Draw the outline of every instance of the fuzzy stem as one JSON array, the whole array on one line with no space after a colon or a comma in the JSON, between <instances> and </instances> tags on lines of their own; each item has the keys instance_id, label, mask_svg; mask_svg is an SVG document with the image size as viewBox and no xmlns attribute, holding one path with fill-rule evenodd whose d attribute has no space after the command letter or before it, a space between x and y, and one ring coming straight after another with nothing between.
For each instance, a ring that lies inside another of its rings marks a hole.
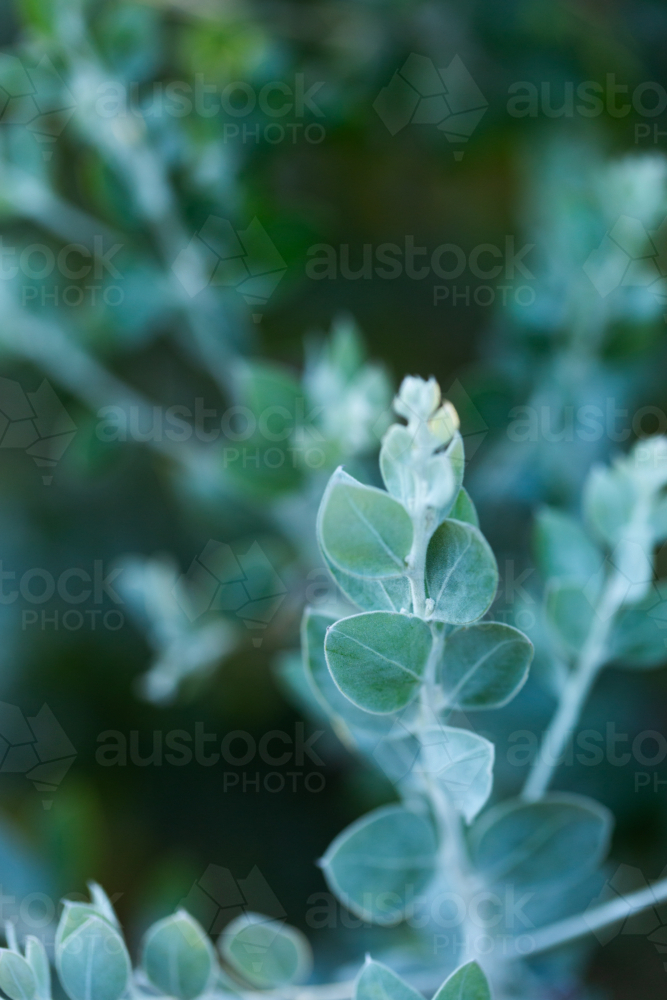
<instances>
[{"instance_id":1,"label":"fuzzy stem","mask_svg":"<svg viewBox=\"0 0 667 1000\"><path fill-rule=\"evenodd\" d=\"M663 879L652 886L635 892L629 895L614 899L587 910L585 914L579 914L539 929L530 935L526 935L526 947L520 950L514 946L514 950L510 957L519 958L551 950L630 917L667 901L667 879Z\"/></svg>"},{"instance_id":2,"label":"fuzzy stem","mask_svg":"<svg viewBox=\"0 0 667 1000\"><path fill-rule=\"evenodd\" d=\"M593 622L575 668L563 689L557 709L543 739L538 753L522 793L522 798L527 801L536 801L543 796L549 785L561 754L581 714L583 707L600 672L606 661L609 635L616 614L625 596L625 586L623 578L614 571L609 577L595 611Z\"/></svg>"}]
</instances>

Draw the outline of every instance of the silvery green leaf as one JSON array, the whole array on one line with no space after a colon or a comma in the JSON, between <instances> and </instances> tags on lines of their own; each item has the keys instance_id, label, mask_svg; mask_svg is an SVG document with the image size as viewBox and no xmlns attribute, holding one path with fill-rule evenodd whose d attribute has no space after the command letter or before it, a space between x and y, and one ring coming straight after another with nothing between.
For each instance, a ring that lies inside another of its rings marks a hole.
<instances>
[{"instance_id":1,"label":"silvery green leaf","mask_svg":"<svg viewBox=\"0 0 667 1000\"><path fill-rule=\"evenodd\" d=\"M402 609L411 610L412 603L409 580L405 577L374 579L364 578L345 573L332 564L323 552L323 557L329 571L340 589L350 601L364 610L385 610L398 611Z\"/></svg>"},{"instance_id":2,"label":"silvery green leaf","mask_svg":"<svg viewBox=\"0 0 667 1000\"><path fill-rule=\"evenodd\" d=\"M100 917L106 920L92 904L75 902L65 899L63 903L63 908L56 931L54 947L56 953L70 935L92 917Z\"/></svg>"},{"instance_id":3,"label":"silvery green leaf","mask_svg":"<svg viewBox=\"0 0 667 1000\"><path fill-rule=\"evenodd\" d=\"M32 970L36 984L36 997L40 1000L50 1000L51 994L51 980L50 965L46 950L41 940L33 936L27 936L25 943L25 957Z\"/></svg>"},{"instance_id":4,"label":"silvery green leaf","mask_svg":"<svg viewBox=\"0 0 667 1000\"><path fill-rule=\"evenodd\" d=\"M456 431L450 443L447 447L444 452L449 458L454 475L455 485L455 491L454 496L456 496L458 491L462 486L464 476L465 464L465 457L463 440L460 432Z\"/></svg>"},{"instance_id":5,"label":"silvery green leaf","mask_svg":"<svg viewBox=\"0 0 667 1000\"><path fill-rule=\"evenodd\" d=\"M353 823L332 842L320 863L330 888L351 911L364 919L382 925L392 925L403 919L413 899L424 891L435 874L437 861L437 840L431 821L400 806L388 806L377 809Z\"/></svg>"},{"instance_id":6,"label":"silvery green leaf","mask_svg":"<svg viewBox=\"0 0 667 1000\"><path fill-rule=\"evenodd\" d=\"M667 497L660 495L654 502L650 516L650 522L655 543L659 544L667 540Z\"/></svg>"},{"instance_id":7,"label":"silvery green leaf","mask_svg":"<svg viewBox=\"0 0 667 1000\"><path fill-rule=\"evenodd\" d=\"M29 963L17 952L0 947L0 987L11 1000L34 1000L37 994L37 985L35 976Z\"/></svg>"},{"instance_id":8,"label":"silvery green leaf","mask_svg":"<svg viewBox=\"0 0 667 1000\"><path fill-rule=\"evenodd\" d=\"M565 577L584 584L598 571L603 562L603 555L578 522L568 514L551 507L544 507L536 514L535 539L535 547L538 564L544 580L556 577Z\"/></svg>"},{"instance_id":9,"label":"silvery green leaf","mask_svg":"<svg viewBox=\"0 0 667 1000\"><path fill-rule=\"evenodd\" d=\"M379 458L380 468L385 485L389 493L406 506L415 498L417 486L413 465L414 451L413 453L414 433L404 425L393 424L386 433L383 439Z\"/></svg>"},{"instance_id":10,"label":"silvery green leaf","mask_svg":"<svg viewBox=\"0 0 667 1000\"><path fill-rule=\"evenodd\" d=\"M429 459L425 465L423 474L426 491L424 501L426 505L434 509L437 513L439 522L446 517L458 492L458 487L450 459L446 452L440 452Z\"/></svg>"},{"instance_id":11,"label":"silvery green leaf","mask_svg":"<svg viewBox=\"0 0 667 1000\"><path fill-rule=\"evenodd\" d=\"M566 580L555 580L548 586L546 594L546 618L551 631L566 653L573 654L580 651L590 631L595 615L595 610L589 599L587 592L579 583Z\"/></svg>"},{"instance_id":12,"label":"silvery green leaf","mask_svg":"<svg viewBox=\"0 0 667 1000\"><path fill-rule=\"evenodd\" d=\"M233 969L251 984L260 988L277 987L303 981L309 975L312 963L310 944L300 931L284 923L256 913L245 913L232 921L223 931L218 944L221 954Z\"/></svg>"},{"instance_id":13,"label":"silvery green leaf","mask_svg":"<svg viewBox=\"0 0 667 1000\"><path fill-rule=\"evenodd\" d=\"M653 592L640 604L632 608L622 609L615 619L612 629L608 653L610 661L620 666L639 669L648 669L663 666L667 661L667 598L664 585Z\"/></svg>"},{"instance_id":14,"label":"silvery green leaf","mask_svg":"<svg viewBox=\"0 0 667 1000\"><path fill-rule=\"evenodd\" d=\"M394 712L408 705L418 692L432 643L431 631L426 623L416 617L388 612L370 612L341 619L327 631L325 643L326 660L336 685L352 703L367 711L381 714Z\"/></svg>"},{"instance_id":15,"label":"silvery green leaf","mask_svg":"<svg viewBox=\"0 0 667 1000\"><path fill-rule=\"evenodd\" d=\"M420 734L421 749L420 764L422 771L439 783L454 806L464 817L467 823L471 822L484 806L491 792L493 779L494 746L486 739L471 731L447 726L430 726Z\"/></svg>"},{"instance_id":16,"label":"silvery green leaf","mask_svg":"<svg viewBox=\"0 0 667 1000\"><path fill-rule=\"evenodd\" d=\"M148 980L161 992L178 1000L192 1000L204 993L211 983L215 972L215 957L212 945L203 929L195 919L183 909L170 916L157 922L150 927L143 938L141 963Z\"/></svg>"},{"instance_id":17,"label":"silvery green leaf","mask_svg":"<svg viewBox=\"0 0 667 1000\"><path fill-rule=\"evenodd\" d=\"M92 900L92 904L99 913L117 927L119 927L119 923L111 902L103 888L96 883L92 881L88 883L88 888L91 894Z\"/></svg>"},{"instance_id":18,"label":"silvery green leaf","mask_svg":"<svg viewBox=\"0 0 667 1000\"><path fill-rule=\"evenodd\" d=\"M491 549L479 530L470 524L448 519L437 528L429 543L426 561L426 577L429 597L434 601L433 617L438 620L454 624L468 623L482 617L494 599L498 580L497 565Z\"/></svg>"},{"instance_id":19,"label":"silvery green leaf","mask_svg":"<svg viewBox=\"0 0 667 1000\"><path fill-rule=\"evenodd\" d=\"M364 711L356 706L342 693L335 683L326 661L324 646L326 631L337 619L331 615L307 608L304 613L301 630L301 642L305 673L319 702L329 714L337 717L347 725L380 735L387 732L392 725L392 721L386 717Z\"/></svg>"},{"instance_id":20,"label":"silvery green leaf","mask_svg":"<svg viewBox=\"0 0 667 1000\"><path fill-rule=\"evenodd\" d=\"M354 1000L423 1000L422 995L410 986L400 977L385 965L367 958L355 982Z\"/></svg>"},{"instance_id":21,"label":"silvery green leaf","mask_svg":"<svg viewBox=\"0 0 667 1000\"><path fill-rule=\"evenodd\" d=\"M497 708L507 703L520 689L526 680L533 655L533 645L522 632L512 626L494 622L483 622L454 630L447 638L440 667L440 678L449 707L467 710Z\"/></svg>"},{"instance_id":22,"label":"silvery green leaf","mask_svg":"<svg viewBox=\"0 0 667 1000\"><path fill-rule=\"evenodd\" d=\"M437 991L432 1000L491 1000L491 994L488 980L477 962L471 961L454 971Z\"/></svg>"},{"instance_id":23,"label":"silvery green leaf","mask_svg":"<svg viewBox=\"0 0 667 1000\"><path fill-rule=\"evenodd\" d=\"M654 541L651 527L648 521L636 521L628 525L619 541L615 546L611 554L611 562L626 582L626 590L623 603L627 605L637 604L645 599L650 592L654 575L653 558Z\"/></svg>"},{"instance_id":24,"label":"silvery green leaf","mask_svg":"<svg viewBox=\"0 0 667 1000\"><path fill-rule=\"evenodd\" d=\"M69 931L56 949L56 965L61 983L70 1000L120 1000L127 987L131 969L129 956L120 933L102 916L96 914Z\"/></svg>"},{"instance_id":25,"label":"silvery green leaf","mask_svg":"<svg viewBox=\"0 0 667 1000\"><path fill-rule=\"evenodd\" d=\"M594 466L585 481L583 495L583 508L587 520L597 535L609 545L615 545L619 540L626 525L630 522L637 499L634 483L623 468L615 467Z\"/></svg>"},{"instance_id":26,"label":"silvery green leaf","mask_svg":"<svg viewBox=\"0 0 667 1000\"><path fill-rule=\"evenodd\" d=\"M394 577L404 574L406 567L406 558L411 548L413 533L412 523L406 510L398 501L382 490L363 485L339 468L332 476L324 494L318 514L318 540L326 559L343 572L362 577L379 578Z\"/></svg>"},{"instance_id":27,"label":"silvery green leaf","mask_svg":"<svg viewBox=\"0 0 667 1000\"><path fill-rule=\"evenodd\" d=\"M512 883L516 888L535 888L555 883L575 883L599 865L607 853L612 826L612 817L608 810L599 803L581 796L553 793L536 802L509 800L487 811L473 826L470 845L473 863L488 884Z\"/></svg>"},{"instance_id":28,"label":"silvery green leaf","mask_svg":"<svg viewBox=\"0 0 667 1000\"><path fill-rule=\"evenodd\" d=\"M476 509L468 493L464 487L460 487L454 503L449 513L450 519L469 523L476 527L479 527L479 521Z\"/></svg>"}]
</instances>

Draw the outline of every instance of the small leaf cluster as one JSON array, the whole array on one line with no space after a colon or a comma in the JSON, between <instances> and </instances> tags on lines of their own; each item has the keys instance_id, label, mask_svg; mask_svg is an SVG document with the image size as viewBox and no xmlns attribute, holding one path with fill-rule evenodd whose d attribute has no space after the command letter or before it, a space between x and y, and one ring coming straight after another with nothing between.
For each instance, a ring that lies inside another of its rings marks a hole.
<instances>
[{"instance_id":1,"label":"small leaf cluster","mask_svg":"<svg viewBox=\"0 0 667 1000\"><path fill-rule=\"evenodd\" d=\"M667 593L664 582L654 580L654 549L667 539L667 438L658 436L638 442L627 456L619 457L610 467L595 466L584 484L582 521L556 509L545 507L538 513L535 534L537 560L546 584L545 612L549 639L563 659L574 663L597 635L595 654L598 667L611 663L639 670L661 666L666 660L664 625L667 618Z\"/></svg>"},{"instance_id":2,"label":"small leaf cluster","mask_svg":"<svg viewBox=\"0 0 667 1000\"><path fill-rule=\"evenodd\" d=\"M239 988L284 986L307 979L311 966L311 952L307 941L298 930L259 914L245 913L233 920L223 931L216 950L201 925L183 909L153 924L143 937L139 967L134 970L116 915L107 896L98 885L90 883L91 903L65 901L55 936L55 962L60 984L69 1000L117 1000L128 995L185 1000L234 994ZM13 929L8 927L8 948L0 949L0 987L11 1000L52 1000L51 976L48 958L43 944L34 937L27 937L24 956L20 953Z\"/></svg>"}]
</instances>

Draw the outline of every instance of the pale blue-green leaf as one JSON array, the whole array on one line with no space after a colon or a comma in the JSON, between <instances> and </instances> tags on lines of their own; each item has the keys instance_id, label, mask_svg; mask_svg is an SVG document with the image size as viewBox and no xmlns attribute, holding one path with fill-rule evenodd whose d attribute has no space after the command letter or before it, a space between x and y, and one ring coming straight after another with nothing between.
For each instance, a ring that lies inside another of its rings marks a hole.
<instances>
[{"instance_id":1,"label":"pale blue-green leaf","mask_svg":"<svg viewBox=\"0 0 667 1000\"><path fill-rule=\"evenodd\" d=\"M552 635L565 653L576 654L581 650L591 629L595 615L595 610L589 598L588 591L578 583L565 580L553 580L546 590L546 619Z\"/></svg>"},{"instance_id":2,"label":"pale blue-green leaf","mask_svg":"<svg viewBox=\"0 0 667 1000\"><path fill-rule=\"evenodd\" d=\"M379 578L394 577L405 573L406 559L412 544L413 530L410 518L403 505L382 490L363 485L339 468L331 477L320 506L317 523L318 541L326 559L343 572L362 577Z\"/></svg>"},{"instance_id":3,"label":"pale blue-green leaf","mask_svg":"<svg viewBox=\"0 0 667 1000\"><path fill-rule=\"evenodd\" d=\"M419 736L422 747L420 755L420 767L427 779L437 781L453 805L464 817L467 823L471 822L484 806L491 792L493 779L494 746L486 739L471 731L445 726L432 726L425 729Z\"/></svg>"},{"instance_id":4,"label":"pale blue-green leaf","mask_svg":"<svg viewBox=\"0 0 667 1000\"><path fill-rule=\"evenodd\" d=\"M30 965L19 953L0 947L0 987L11 1000L34 1000L37 993L37 982Z\"/></svg>"},{"instance_id":5,"label":"pale blue-green leaf","mask_svg":"<svg viewBox=\"0 0 667 1000\"><path fill-rule=\"evenodd\" d=\"M262 988L272 988L303 981L309 975L312 964L312 956L309 943L302 933L291 926L256 913L245 913L233 920L222 933L218 946L223 957L234 970L254 986Z\"/></svg>"},{"instance_id":6,"label":"pale blue-green leaf","mask_svg":"<svg viewBox=\"0 0 667 1000\"><path fill-rule=\"evenodd\" d=\"M423 1000L422 995L408 984L404 980L385 965L367 958L355 982L354 1000Z\"/></svg>"},{"instance_id":7,"label":"pale blue-green leaf","mask_svg":"<svg viewBox=\"0 0 667 1000\"><path fill-rule=\"evenodd\" d=\"M47 953L42 941L31 935L26 937L25 946L25 957L33 972L36 984L36 995L39 1000L50 1000L51 994L51 980L50 965Z\"/></svg>"},{"instance_id":8,"label":"pale blue-green leaf","mask_svg":"<svg viewBox=\"0 0 667 1000\"><path fill-rule=\"evenodd\" d=\"M526 681L533 654L533 645L522 632L512 626L494 622L483 622L454 630L447 638L439 670L440 678L449 707L466 710L497 708L507 703L520 689Z\"/></svg>"},{"instance_id":9,"label":"pale blue-green leaf","mask_svg":"<svg viewBox=\"0 0 667 1000\"><path fill-rule=\"evenodd\" d=\"M598 572L605 557L587 534L579 522L566 513L551 507L544 507L536 514L535 535L535 547L537 562L544 580L556 577L563 578L586 584L594 574Z\"/></svg>"},{"instance_id":10,"label":"pale blue-green leaf","mask_svg":"<svg viewBox=\"0 0 667 1000\"><path fill-rule=\"evenodd\" d=\"M652 529L655 542L659 544L667 540L667 497L661 495L655 499L650 516L650 522Z\"/></svg>"},{"instance_id":11,"label":"pale blue-green leaf","mask_svg":"<svg viewBox=\"0 0 667 1000\"><path fill-rule=\"evenodd\" d=\"M602 466L594 466L585 481L583 493L583 507L586 520L598 537L608 545L613 546L620 540L625 527L632 518L633 510L637 499L635 486L631 478L623 468L617 466L610 468Z\"/></svg>"},{"instance_id":12,"label":"pale blue-green leaf","mask_svg":"<svg viewBox=\"0 0 667 1000\"><path fill-rule=\"evenodd\" d=\"M352 703L367 711L381 714L394 712L408 705L418 692L432 644L431 632L427 624L417 617L386 612L369 612L340 620L327 631L325 646L326 660L336 685Z\"/></svg>"},{"instance_id":13,"label":"pale blue-green leaf","mask_svg":"<svg viewBox=\"0 0 667 1000\"><path fill-rule=\"evenodd\" d=\"M465 467L465 457L463 440L459 431L455 431L452 440L445 450L445 454L449 457L454 475L455 485L455 497L457 492L462 486Z\"/></svg>"},{"instance_id":14,"label":"pale blue-green leaf","mask_svg":"<svg viewBox=\"0 0 667 1000\"><path fill-rule=\"evenodd\" d=\"M390 494L406 506L416 497L417 483L412 464L414 456L413 448L414 438L414 433L405 426L400 424L393 424L383 437L379 458L380 468L385 485Z\"/></svg>"},{"instance_id":15,"label":"pale blue-green leaf","mask_svg":"<svg viewBox=\"0 0 667 1000\"><path fill-rule=\"evenodd\" d=\"M608 659L615 664L626 668L649 669L664 666L667 662L667 588L663 585L654 588L646 599L635 607L622 609L615 619L612 629L608 651Z\"/></svg>"},{"instance_id":16,"label":"pale blue-green leaf","mask_svg":"<svg viewBox=\"0 0 667 1000\"><path fill-rule=\"evenodd\" d=\"M412 603L409 580L405 577L374 579L359 577L343 572L327 559L326 555L322 553L326 566L340 589L351 602L366 611L379 610L401 611L402 609L411 610Z\"/></svg>"},{"instance_id":17,"label":"pale blue-green leaf","mask_svg":"<svg viewBox=\"0 0 667 1000\"><path fill-rule=\"evenodd\" d=\"M65 899L63 903L63 908L56 931L54 947L56 953L68 936L92 917L103 917L93 904L87 903L81 903Z\"/></svg>"},{"instance_id":18,"label":"pale blue-green leaf","mask_svg":"<svg viewBox=\"0 0 667 1000\"><path fill-rule=\"evenodd\" d=\"M308 608L304 612L301 629L301 645L305 672L312 689L319 702L328 713L338 718L348 726L373 733L379 736L387 733L393 724L391 717L383 716L367 712L353 704L340 690L334 681L326 661L324 646L327 629L335 623L337 618L329 614Z\"/></svg>"},{"instance_id":19,"label":"pale blue-green leaf","mask_svg":"<svg viewBox=\"0 0 667 1000\"><path fill-rule=\"evenodd\" d=\"M471 498L464 487L460 487L454 503L449 513L450 519L469 523L476 527L479 527L479 521L476 509Z\"/></svg>"},{"instance_id":20,"label":"pale blue-green leaf","mask_svg":"<svg viewBox=\"0 0 667 1000\"><path fill-rule=\"evenodd\" d=\"M482 617L494 599L498 580L497 565L491 549L479 530L470 524L449 519L443 522L435 532L428 546L426 564L426 577L429 597L434 601L433 617L438 620L454 624L468 623Z\"/></svg>"},{"instance_id":21,"label":"pale blue-green leaf","mask_svg":"<svg viewBox=\"0 0 667 1000\"><path fill-rule=\"evenodd\" d=\"M91 881L88 886L92 899L92 904L99 913L103 916L111 923L119 928L119 923L111 902L103 888L98 884Z\"/></svg>"},{"instance_id":22,"label":"pale blue-green leaf","mask_svg":"<svg viewBox=\"0 0 667 1000\"><path fill-rule=\"evenodd\" d=\"M556 883L575 883L588 874L601 863L607 853L612 826L612 817L607 809L593 800L576 795L553 793L536 802L509 800L487 811L473 826L471 837L471 855L475 866L488 884L510 883L517 888L536 888Z\"/></svg>"},{"instance_id":23,"label":"pale blue-green leaf","mask_svg":"<svg viewBox=\"0 0 667 1000\"><path fill-rule=\"evenodd\" d=\"M127 988L131 969L129 956L121 935L107 920L96 914L71 931L56 950L56 965L61 983L70 1000L119 1000Z\"/></svg>"},{"instance_id":24,"label":"pale blue-green leaf","mask_svg":"<svg viewBox=\"0 0 667 1000\"><path fill-rule=\"evenodd\" d=\"M387 806L376 810L358 820L341 833L331 844L321 862L329 887L349 909L362 918L381 925L393 925L404 918L414 898L424 891L435 874L437 862L437 840L433 826L429 819L399 806Z\"/></svg>"},{"instance_id":25,"label":"pale blue-green leaf","mask_svg":"<svg viewBox=\"0 0 667 1000\"><path fill-rule=\"evenodd\" d=\"M149 928L143 940L141 963L148 980L161 992L179 1000L192 1000L204 993L211 983L215 972L215 957L212 945L203 929L195 919L183 909L173 915L157 922Z\"/></svg>"},{"instance_id":26,"label":"pale blue-green leaf","mask_svg":"<svg viewBox=\"0 0 667 1000\"><path fill-rule=\"evenodd\" d=\"M476 961L471 961L454 971L437 991L432 1000L491 1000L490 986L484 973Z\"/></svg>"}]
</instances>

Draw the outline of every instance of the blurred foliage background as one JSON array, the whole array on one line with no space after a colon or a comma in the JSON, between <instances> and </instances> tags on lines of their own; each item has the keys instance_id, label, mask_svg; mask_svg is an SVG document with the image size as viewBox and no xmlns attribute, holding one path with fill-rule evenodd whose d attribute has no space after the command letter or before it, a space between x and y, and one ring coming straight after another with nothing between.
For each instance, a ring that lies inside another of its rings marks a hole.
<instances>
[{"instance_id":1,"label":"blurred foliage background","mask_svg":"<svg viewBox=\"0 0 667 1000\"><path fill-rule=\"evenodd\" d=\"M308 736L325 728L304 702L296 658L301 607L327 589L314 544L314 514L326 475L341 461L369 480L394 387L405 372L434 375L460 411L469 460L468 484L498 557L503 581L495 610L536 638L540 587L530 551L531 511L543 501L577 509L581 481L591 464L666 426L665 262L667 83L663 54L667 8L661 3L492 3L158 0L149 3L9 0L0 11L0 276L2 593L2 748L34 747L2 762L0 885L10 914L36 891L55 899L95 878L113 895L131 936L191 892L210 864L228 868L237 881L257 866L291 922L308 929L312 895L325 887L314 861L344 824L392 795L378 771L348 753L328 730L312 744L322 762L293 767L301 776L276 794L263 787L271 763L111 766L100 759L101 734L114 731L149 759L158 732L249 733L256 742L271 730ZM563 767L557 784L602 798L619 818L613 858L654 879L666 864L665 766ZM667 692L660 672L619 678L608 672L582 724L611 733L664 732ZM663 996L664 959L643 931L593 953L589 976L597 997ZM550 666L538 657L531 684L488 731L498 744L497 795L517 790L525 772L510 763L510 733L548 721ZM211 555L225 583L246 580L253 607L245 617L236 596L198 605L211 540L232 547ZM350 963L362 957L368 939L343 931L320 945L324 968L334 947ZM29 725L45 703L74 749ZM53 769L29 779L31 753ZM270 406L278 423L260 424Z\"/></svg>"}]
</instances>

